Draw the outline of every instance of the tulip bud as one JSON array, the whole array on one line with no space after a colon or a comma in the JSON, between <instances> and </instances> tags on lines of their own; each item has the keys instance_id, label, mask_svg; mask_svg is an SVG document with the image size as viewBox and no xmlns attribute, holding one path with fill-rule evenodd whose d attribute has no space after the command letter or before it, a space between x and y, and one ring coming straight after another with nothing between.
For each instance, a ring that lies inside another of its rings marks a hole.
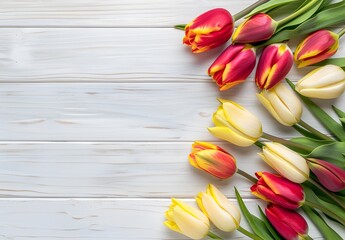
<instances>
[{"instance_id":1,"label":"tulip bud","mask_svg":"<svg viewBox=\"0 0 345 240\"><path fill-rule=\"evenodd\" d=\"M264 90L259 94L257 94L258 99L277 121L286 126L291 126L299 122L303 111L303 108L301 102L293 92L281 83L279 83L274 87L269 90Z\"/></svg>"},{"instance_id":2,"label":"tulip bud","mask_svg":"<svg viewBox=\"0 0 345 240\"><path fill-rule=\"evenodd\" d=\"M297 183L302 183L307 180L308 180L309 176L309 168L305 159L297 153L279 143L273 142L266 142L262 149L263 151L259 155L266 163L274 169L280 174L291 181Z\"/></svg>"},{"instance_id":3,"label":"tulip bud","mask_svg":"<svg viewBox=\"0 0 345 240\"><path fill-rule=\"evenodd\" d=\"M207 188L206 192L200 192L196 198L197 203L199 207L208 217L213 224L218 228L223 231L227 232L231 232L237 229L239 226L241 218L241 213L237 206L233 205L216 187L210 184Z\"/></svg>"},{"instance_id":4,"label":"tulip bud","mask_svg":"<svg viewBox=\"0 0 345 240\"><path fill-rule=\"evenodd\" d=\"M304 191L301 185L293 182L289 180L278 175L273 174L266 172L256 172L255 174L259 180L251 188L252 194L263 200L276 204L289 209L295 209L300 207L304 202L305 198Z\"/></svg>"},{"instance_id":5,"label":"tulip bud","mask_svg":"<svg viewBox=\"0 0 345 240\"><path fill-rule=\"evenodd\" d=\"M321 160L312 158L308 158L308 164L311 170L316 176L319 181L324 187L333 192L337 192L341 191L345 189L345 171L337 166L328 162Z\"/></svg>"},{"instance_id":6,"label":"tulip bud","mask_svg":"<svg viewBox=\"0 0 345 240\"><path fill-rule=\"evenodd\" d=\"M226 90L238 84L243 82L249 75L255 67L256 59L255 49L251 45L245 44L239 44L237 45L231 45L227 48L221 54L210 67L208 70L208 74L213 78L220 89L220 91Z\"/></svg>"},{"instance_id":7,"label":"tulip bud","mask_svg":"<svg viewBox=\"0 0 345 240\"><path fill-rule=\"evenodd\" d=\"M167 219L164 223L168 228L172 230L180 233L190 238L195 239L201 239L205 237L208 233L210 226L209 221L207 217L204 213L199 210L192 207L176 199L172 199L172 203L169 209L165 215Z\"/></svg>"},{"instance_id":8,"label":"tulip bud","mask_svg":"<svg viewBox=\"0 0 345 240\"><path fill-rule=\"evenodd\" d=\"M345 88L345 73L343 69L338 66L334 65L325 65L314 70L309 73L297 82L295 90L302 95L308 97L323 99L331 99L336 98L344 92Z\"/></svg>"},{"instance_id":9,"label":"tulip bud","mask_svg":"<svg viewBox=\"0 0 345 240\"><path fill-rule=\"evenodd\" d=\"M210 143L204 142L195 142L192 146L192 153L189 154L189 161L192 166L196 168L204 171L218 178L223 179L229 178L235 174L237 170L236 159L230 154L218 146Z\"/></svg>"},{"instance_id":10,"label":"tulip bud","mask_svg":"<svg viewBox=\"0 0 345 240\"><path fill-rule=\"evenodd\" d=\"M225 9L221 8L217 8L208 11L202 14L186 25L185 30L185 36L183 40L184 44L191 46L193 53L200 53L219 46L223 44L229 40L233 32L233 19L230 13Z\"/></svg>"},{"instance_id":11,"label":"tulip bud","mask_svg":"<svg viewBox=\"0 0 345 240\"><path fill-rule=\"evenodd\" d=\"M263 13L259 13L249 18L237 27L237 28L234 33L233 38L233 42L236 43L253 43L266 40L270 38L274 34L277 27L277 22L274 20L268 15Z\"/></svg>"},{"instance_id":12,"label":"tulip bud","mask_svg":"<svg viewBox=\"0 0 345 240\"><path fill-rule=\"evenodd\" d=\"M311 34L298 45L295 51L294 55L294 59L296 63L298 68L308 66L319 62L326 59L335 54L338 48L339 44L339 35L328 30L319 30Z\"/></svg>"},{"instance_id":13,"label":"tulip bud","mask_svg":"<svg viewBox=\"0 0 345 240\"><path fill-rule=\"evenodd\" d=\"M295 211L286 209L278 206L270 204L266 207L265 212L267 217L269 221L281 236L285 239L289 240L302 239L306 239L308 231L308 225L305 219L299 214Z\"/></svg>"},{"instance_id":14,"label":"tulip bud","mask_svg":"<svg viewBox=\"0 0 345 240\"><path fill-rule=\"evenodd\" d=\"M234 102L226 100L219 100L221 104L218 109L213 115L213 120L215 127L208 128L211 134L218 138L225 140L238 146L249 146L256 142L260 138L262 134L262 125L259 119L240 105Z\"/></svg>"},{"instance_id":15,"label":"tulip bud","mask_svg":"<svg viewBox=\"0 0 345 240\"><path fill-rule=\"evenodd\" d=\"M260 57L256 72L255 80L257 85L260 89L269 89L276 85L279 82L284 79L290 70L293 65L293 57L292 53L287 44L283 43L273 44L265 47Z\"/></svg>"}]
</instances>

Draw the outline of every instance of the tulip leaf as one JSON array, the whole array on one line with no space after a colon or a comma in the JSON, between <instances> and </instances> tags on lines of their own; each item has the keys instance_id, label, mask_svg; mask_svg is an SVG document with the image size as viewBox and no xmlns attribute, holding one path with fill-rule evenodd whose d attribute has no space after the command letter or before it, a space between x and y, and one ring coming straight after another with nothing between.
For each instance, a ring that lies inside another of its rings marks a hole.
<instances>
[{"instance_id":1,"label":"tulip leaf","mask_svg":"<svg viewBox=\"0 0 345 240\"><path fill-rule=\"evenodd\" d=\"M302 135L308 138L317 139L321 139L317 137L317 136L310 132L300 126L296 124L292 126L292 127Z\"/></svg>"},{"instance_id":2,"label":"tulip leaf","mask_svg":"<svg viewBox=\"0 0 345 240\"><path fill-rule=\"evenodd\" d=\"M238 191L235 186L235 192L238 203L241 210L249 225L255 234L259 236L260 238L270 240L274 240L270 234L269 230L266 227L263 221L258 218L250 213Z\"/></svg>"},{"instance_id":3,"label":"tulip leaf","mask_svg":"<svg viewBox=\"0 0 345 240\"><path fill-rule=\"evenodd\" d=\"M344 169L345 163L345 155L344 157L345 149L345 142L333 142L335 143L326 144L315 148L311 153L304 157L311 158L316 158L324 160L334 164Z\"/></svg>"},{"instance_id":4,"label":"tulip leaf","mask_svg":"<svg viewBox=\"0 0 345 240\"><path fill-rule=\"evenodd\" d=\"M338 108L333 105L332 106L332 107L336 114L338 115L339 119L343 126L344 130L345 130L345 112L344 112Z\"/></svg>"},{"instance_id":5,"label":"tulip leaf","mask_svg":"<svg viewBox=\"0 0 345 240\"><path fill-rule=\"evenodd\" d=\"M298 137L290 139L290 141L298 144L305 147L313 149L312 151L301 151L300 149L296 148L290 147L291 149L302 154L303 155L307 156L318 147L328 144L332 143L335 141L323 140L316 139L305 137Z\"/></svg>"},{"instance_id":6,"label":"tulip leaf","mask_svg":"<svg viewBox=\"0 0 345 240\"><path fill-rule=\"evenodd\" d=\"M275 240L283 240L283 239L279 234L274 228L269 221L263 211L260 207L259 205L258 207L262 221L263 221L267 229L268 229Z\"/></svg>"},{"instance_id":7,"label":"tulip leaf","mask_svg":"<svg viewBox=\"0 0 345 240\"><path fill-rule=\"evenodd\" d=\"M340 67L345 67L345 58L329 58L331 59L327 59L323 61L313 64L313 66L321 66L330 65L328 64L336 65Z\"/></svg>"},{"instance_id":8,"label":"tulip leaf","mask_svg":"<svg viewBox=\"0 0 345 240\"><path fill-rule=\"evenodd\" d=\"M310 207L306 206L302 206L302 208L306 214L312 221L314 223L325 239L339 240L343 240L342 239L339 234L332 229L324 220L318 212L314 209Z\"/></svg>"},{"instance_id":9,"label":"tulip leaf","mask_svg":"<svg viewBox=\"0 0 345 240\"><path fill-rule=\"evenodd\" d=\"M286 79L286 80L290 86L299 96L313 115L318 119L320 123L332 133L335 137L341 141L345 141L345 131L344 131L342 126L338 123L331 117L321 108L308 98L303 96L296 91L294 85L290 80ZM345 8L344 6L344 10L345 12Z\"/></svg>"},{"instance_id":10,"label":"tulip leaf","mask_svg":"<svg viewBox=\"0 0 345 240\"><path fill-rule=\"evenodd\" d=\"M245 18L252 16L258 13L265 13L273 9L287 4L292 2L296 2L300 0L272 0L260 5L252 10L250 13L245 16Z\"/></svg>"}]
</instances>

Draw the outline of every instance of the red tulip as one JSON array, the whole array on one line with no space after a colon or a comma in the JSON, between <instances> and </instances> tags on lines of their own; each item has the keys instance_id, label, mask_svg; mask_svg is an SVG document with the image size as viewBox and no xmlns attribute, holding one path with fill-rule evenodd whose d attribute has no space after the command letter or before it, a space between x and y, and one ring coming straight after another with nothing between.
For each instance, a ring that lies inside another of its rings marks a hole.
<instances>
[{"instance_id":1,"label":"red tulip","mask_svg":"<svg viewBox=\"0 0 345 240\"><path fill-rule=\"evenodd\" d=\"M236 43L253 43L269 39L274 34L277 27L277 22L274 20L268 15L263 13L259 13L249 18L244 22L238 26L233 35L233 42Z\"/></svg>"},{"instance_id":2,"label":"red tulip","mask_svg":"<svg viewBox=\"0 0 345 240\"><path fill-rule=\"evenodd\" d=\"M250 74L255 67L256 59L255 49L251 45L245 44L239 44L237 45L231 45L223 51L221 55L215 60L208 70L208 74L213 78L220 89L220 91L226 90L234 86L243 82Z\"/></svg>"},{"instance_id":3,"label":"red tulip","mask_svg":"<svg viewBox=\"0 0 345 240\"><path fill-rule=\"evenodd\" d=\"M326 59L335 54L338 48L339 44L339 36L335 33L328 30L319 30L311 34L298 45L294 54L294 59L296 63L298 68L299 68L314 64Z\"/></svg>"},{"instance_id":4,"label":"red tulip","mask_svg":"<svg viewBox=\"0 0 345 240\"><path fill-rule=\"evenodd\" d=\"M292 53L287 44L281 43L279 44L273 44L268 46L264 49L262 53L257 67L255 79L257 86L261 89L270 89L278 83L285 78L288 73L293 65L293 57Z\"/></svg>"},{"instance_id":5,"label":"red tulip","mask_svg":"<svg viewBox=\"0 0 345 240\"><path fill-rule=\"evenodd\" d=\"M200 142L196 141L192 146L192 151L189 155L189 161L192 166L196 168L204 171L212 175L221 179L225 179L230 177L234 175L237 171L236 160L233 156L218 146L210 143L204 142Z\"/></svg>"},{"instance_id":6,"label":"red tulip","mask_svg":"<svg viewBox=\"0 0 345 240\"><path fill-rule=\"evenodd\" d=\"M345 171L337 166L325 161L317 159L312 158L308 158L308 164L311 170L316 176L319 181L324 187L333 192L337 192L342 191L345 187Z\"/></svg>"},{"instance_id":7,"label":"red tulip","mask_svg":"<svg viewBox=\"0 0 345 240\"><path fill-rule=\"evenodd\" d=\"M305 219L299 214L295 211L286 209L276 205L271 204L266 207L265 212L267 217L269 221L278 232L281 236L288 240L303 239L307 236L308 230L308 225Z\"/></svg>"},{"instance_id":8,"label":"red tulip","mask_svg":"<svg viewBox=\"0 0 345 240\"><path fill-rule=\"evenodd\" d=\"M258 179L258 182L251 187L252 194L266 201L274 203L286 208L291 209L295 209L299 207L303 204L305 198L303 189L301 185L293 182L278 175L273 174L266 172L255 172Z\"/></svg>"},{"instance_id":9,"label":"red tulip","mask_svg":"<svg viewBox=\"0 0 345 240\"><path fill-rule=\"evenodd\" d=\"M184 44L191 46L193 53L200 53L219 46L223 44L229 40L233 32L233 19L230 13L225 9L220 8L216 8L208 11L202 14L186 25L185 30L185 36L183 40Z\"/></svg>"}]
</instances>

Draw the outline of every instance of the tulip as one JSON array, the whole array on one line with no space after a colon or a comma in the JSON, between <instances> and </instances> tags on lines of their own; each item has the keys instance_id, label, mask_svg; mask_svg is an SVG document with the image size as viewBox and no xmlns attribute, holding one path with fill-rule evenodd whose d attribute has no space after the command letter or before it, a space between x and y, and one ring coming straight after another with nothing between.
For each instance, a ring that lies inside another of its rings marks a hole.
<instances>
[{"instance_id":1,"label":"tulip","mask_svg":"<svg viewBox=\"0 0 345 240\"><path fill-rule=\"evenodd\" d=\"M333 192L337 192L341 191L345 189L345 171L337 166L328 162L319 159L309 158L308 159L308 164L311 170L316 176L319 181L324 187Z\"/></svg>"},{"instance_id":2,"label":"tulip","mask_svg":"<svg viewBox=\"0 0 345 240\"><path fill-rule=\"evenodd\" d=\"M281 83L279 83L274 87L269 90L264 90L259 94L257 94L258 99L277 121L286 126L290 126L294 125L300 121L303 110L302 104L295 94Z\"/></svg>"},{"instance_id":3,"label":"tulip","mask_svg":"<svg viewBox=\"0 0 345 240\"><path fill-rule=\"evenodd\" d=\"M266 47L263 51L260 57L256 72L255 80L257 85L260 89L269 89L276 85L279 82L284 79L290 70L293 65L293 57L292 53L287 44L283 43L273 44Z\"/></svg>"},{"instance_id":4,"label":"tulip","mask_svg":"<svg viewBox=\"0 0 345 240\"><path fill-rule=\"evenodd\" d=\"M260 138L262 134L262 125L259 119L240 105L234 102L220 99L221 105L218 109L213 115L213 120L215 127L208 128L211 134L218 138L225 140L238 146L249 146L256 142Z\"/></svg>"},{"instance_id":5,"label":"tulip","mask_svg":"<svg viewBox=\"0 0 345 240\"><path fill-rule=\"evenodd\" d=\"M218 146L210 143L204 142L196 142L192 146L192 152L190 153L188 158L191 165L196 168L204 171L218 178L223 179L229 178L235 174L237 169L236 163L236 159L230 154Z\"/></svg>"},{"instance_id":6,"label":"tulip","mask_svg":"<svg viewBox=\"0 0 345 240\"><path fill-rule=\"evenodd\" d=\"M233 19L230 13L225 9L221 8L217 8L208 11L202 14L185 26L185 36L183 40L184 44L191 46L193 53L200 53L219 46L223 44L229 40L233 32Z\"/></svg>"},{"instance_id":7,"label":"tulip","mask_svg":"<svg viewBox=\"0 0 345 240\"><path fill-rule=\"evenodd\" d=\"M335 54L338 48L339 44L339 35L328 30L319 30L311 34L298 45L295 51L294 55L294 59L296 63L298 68L308 66L319 62L326 59Z\"/></svg>"},{"instance_id":8,"label":"tulip","mask_svg":"<svg viewBox=\"0 0 345 240\"><path fill-rule=\"evenodd\" d=\"M256 59L255 49L251 45L245 44L239 44L237 45L231 45L227 48L221 54L210 67L208 70L208 74L213 78L220 89L220 91L226 90L238 84L243 82L249 75L255 67Z\"/></svg>"},{"instance_id":9,"label":"tulip","mask_svg":"<svg viewBox=\"0 0 345 240\"><path fill-rule=\"evenodd\" d=\"M274 169L280 174L291 181L297 183L301 183L309 179L309 168L305 159L295 152L290 149L279 143L273 142L266 142L262 149L263 151L259 155L266 163Z\"/></svg>"},{"instance_id":10,"label":"tulip","mask_svg":"<svg viewBox=\"0 0 345 240\"><path fill-rule=\"evenodd\" d=\"M195 239L202 239L208 234L210 226L209 221L207 217L204 213L199 210L192 207L176 199L172 199L172 203L169 210L167 211L165 215L167 219L164 223L167 227L174 231L178 232L190 238Z\"/></svg>"},{"instance_id":11,"label":"tulip","mask_svg":"<svg viewBox=\"0 0 345 240\"><path fill-rule=\"evenodd\" d=\"M238 26L233 35L233 42L236 43L253 43L269 39L274 34L277 27L277 22L274 20L268 15L263 13L259 13L249 18L241 24Z\"/></svg>"},{"instance_id":12,"label":"tulip","mask_svg":"<svg viewBox=\"0 0 345 240\"><path fill-rule=\"evenodd\" d=\"M252 194L263 200L276 204L289 209L295 209L300 207L304 202L305 198L304 191L301 185L293 182L289 180L278 175L266 172L256 172L255 174L259 180L251 188Z\"/></svg>"},{"instance_id":13,"label":"tulip","mask_svg":"<svg viewBox=\"0 0 345 240\"><path fill-rule=\"evenodd\" d=\"M239 228L240 221L241 219L241 215L240 211L237 206L233 205L216 187L210 184L207 188L205 192L200 192L196 198L197 203L199 207L208 217L213 224L218 228L223 231L227 232L231 232Z\"/></svg>"},{"instance_id":14,"label":"tulip","mask_svg":"<svg viewBox=\"0 0 345 240\"><path fill-rule=\"evenodd\" d=\"M345 88L345 73L343 69L338 66L334 65L325 65L314 70L309 73L297 82L295 90L302 95L308 97L323 99L331 99L336 98L344 92Z\"/></svg>"},{"instance_id":15,"label":"tulip","mask_svg":"<svg viewBox=\"0 0 345 240\"><path fill-rule=\"evenodd\" d=\"M306 239L308 231L308 225L305 219L299 214L295 211L286 209L278 206L270 204L266 207L265 212L267 217L269 221L278 232L283 238L289 240L302 239Z\"/></svg>"}]
</instances>

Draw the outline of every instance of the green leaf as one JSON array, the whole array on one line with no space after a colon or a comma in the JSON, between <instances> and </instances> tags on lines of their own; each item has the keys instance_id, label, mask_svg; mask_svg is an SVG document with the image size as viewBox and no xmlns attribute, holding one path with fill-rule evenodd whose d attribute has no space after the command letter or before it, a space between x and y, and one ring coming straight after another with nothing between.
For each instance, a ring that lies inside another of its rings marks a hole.
<instances>
[{"instance_id":1,"label":"green leaf","mask_svg":"<svg viewBox=\"0 0 345 240\"><path fill-rule=\"evenodd\" d=\"M334 143L334 141L324 140L315 139L306 137L296 137L291 139L290 140L290 141L311 147L312 148L316 148L323 145L327 144Z\"/></svg>"},{"instance_id":2,"label":"green leaf","mask_svg":"<svg viewBox=\"0 0 345 240\"><path fill-rule=\"evenodd\" d=\"M345 149L345 142L336 142L334 143L326 144L315 148L311 153L304 157L311 158L316 158L324 160L334 164L344 169L345 165L345 155L344 157Z\"/></svg>"},{"instance_id":3,"label":"green leaf","mask_svg":"<svg viewBox=\"0 0 345 240\"><path fill-rule=\"evenodd\" d=\"M316 139L321 139L319 138L312 133L308 131L300 126L296 124L292 126L292 127L302 135L309 138Z\"/></svg>"},{"instance_id":4,"label":"green leaf","mask_svg":"<svg viewBox=\"0 0 345 240\"><path fill-rule=\"evenodd\" d=\"M274 240L270 235L269 231L267 229L262 221L250 213L242 199L238 191L235 186L235 192L237 200L239 204L241 210L249 225L256 235L257 235L261 238L266 240Z\"/></svg>"},{"instance_id":5,"label":"green leaf","mask_svg":"<svg viewBox=\"0 0 345 240\"><path fill-rule=\"evenodd\" d=\"M332 133L335 137L341 141L345 141L345 132L343 129L343 127L332 118L321 108L308 98L301 95L295 90L295 86L294 85L290 80L286 79L286 80L290 86L299 96L313 115L318 119L320 123ZM344 10L345 12L345 7Z\"/></svg>"},{"instance_id":6,"label":"green leaf","mask_svg":"<svg viewBox=\"0 0 345 240\"><path fill-rule=\"evenodd\" d=\"M317 228L321 233L325 239L339 240L343 240L342 239L339 234L332 229L324 220L318 212L312 208L307 206L302 206L302 208L309 218L310 218Z\"/></svg>"},{"instance_id":7,"label":"green leaf","mask_svg":"<svg viewBox=\"0 0 345 240\"><path fill-rule=\"evenodd\" d=\"M336 114L338 115L339 119L343 126L344 131L345 129L345 112L344 112L338 108L333 105L332 106L332 107Z\"/></svg>"},{"instance_id":8,"label":"green leaf","mask_svg":"<svg viewBox=\"0 0 345 240\"><path fill-rule=\"evenodd\" d=\"M279 234L274 228L269 221L263 211L260 207L259 205L258 207L262 221L263 221L267 229L268 229L275 240L283 240L283 239Z\"/></svg>"},{"instance_id":9,"label":"green leaf","mask_svg":"<svg viewBox=\"0 0 345 240\"><path fill-rule=\"evenodd\" d=\"M244 17L246 18L254 15L258 13L265 13L277 7L279 7L287 4L292 2L296 2L299 0L272 0L267 2L263 4L262 4L254 9L248 14Z\"/></svg>"},{"instance_id":10,"label":"green leaf","mask_svg":"<svg viewBox=\"0 0 345 240\"><path fill-rule=\"evenodd\" d=\"M345 67L345 58L329 58L331 59L327 59L318 63L313 64L313 66L321 66L330 65L328 64L336 65L340 67Z\"/></svg>"}]
</instances>

